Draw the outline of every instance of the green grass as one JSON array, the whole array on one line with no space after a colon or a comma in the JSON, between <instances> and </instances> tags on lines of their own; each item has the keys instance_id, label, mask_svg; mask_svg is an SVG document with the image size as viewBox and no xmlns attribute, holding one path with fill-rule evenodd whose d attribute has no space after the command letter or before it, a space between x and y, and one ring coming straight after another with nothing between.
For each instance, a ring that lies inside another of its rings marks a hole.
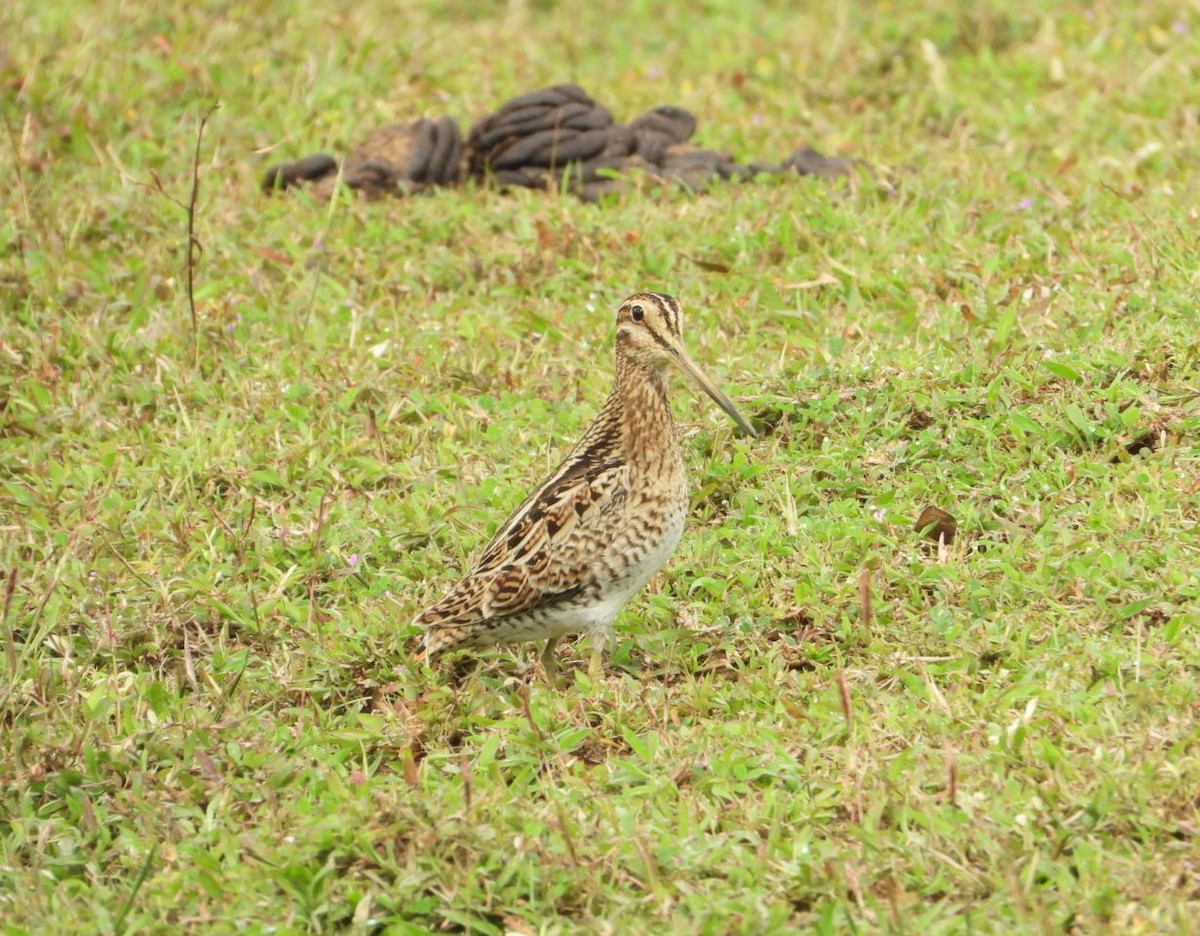
<instances>
[{"instance_id":1,"label":"green grass","mask_svg":"<svg viewBox=\"0 0 1200 936\"><path fill-rule=\"evenodd\" d=\"M1200 15L1178 4L1069 6L1029 0L979 15L970 4L741 4L633 4L622 16L585 4L363 4L48 4L17 0L0 13L0 569L14 586L0 625L0 932L1024 932L1189 932L1200 918L1200 530L1200 354L1196 337ZM758 441L737 438L718 410L676 381L695 496L688 534L665 572L622 615L607 680L547 690L527 646L414 665L411 616L439 594L590 419L608 390L615 305L639 287L681 297L691 352L765 431ZM517 92L575 79L624 119L660 102L694 109L702 143L748 158L781 158L805 142L882 167L850 187L794 179L687 194L631 193L597 209L564 197L465 188L392 204L261 199L255 185L267 163L351 145L382 121L448 113L466 124ZM186 218L153 184L186 201L197 122L211 99L221 102L202 144L196 337L183 288ZM911 528L928 503L954 513L960 535L942 553Z\"/></svg>"}]
</instances>

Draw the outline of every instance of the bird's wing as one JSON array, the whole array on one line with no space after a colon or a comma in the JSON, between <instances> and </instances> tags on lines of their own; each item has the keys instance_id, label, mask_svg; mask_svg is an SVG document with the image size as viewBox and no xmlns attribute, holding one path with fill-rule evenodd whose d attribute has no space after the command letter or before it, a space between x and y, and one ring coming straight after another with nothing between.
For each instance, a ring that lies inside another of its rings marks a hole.
<instances>
[{"instance_id":1,"label":"bird's wing","mask_svg":"<svg viewBox=\"0 0 1200 936\"><path fill-rule=\"evenodd\" d=\"M413 623L428 627L455 627L525 613L540 607L552 605L581 593L591 581L593 565L611 544L613 526L620 526L614 516L623 513L628 491L628 466L622 461L590 462L586 459L566 462L513 513L485 549L475 567L440 601L420 613Z\"/></svg>"}]
</instances>

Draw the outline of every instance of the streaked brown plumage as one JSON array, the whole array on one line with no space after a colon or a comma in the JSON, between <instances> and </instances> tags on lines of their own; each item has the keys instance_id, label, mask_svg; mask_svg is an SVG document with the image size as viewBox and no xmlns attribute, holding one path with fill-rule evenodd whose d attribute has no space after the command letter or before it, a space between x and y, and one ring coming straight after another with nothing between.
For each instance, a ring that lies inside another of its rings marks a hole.
<instances>
[{"instance_id":1,"label":"streaked brown plumage","mask_svg":"<svg viewBox=\"0 0 1200 936\"><path fill-rule=\"evenodd\" d=\"M667 560L682 534L688 503L685 470L667 394L666 365L675 361L751 437L755 431L691 359L682 346L679 303L670 296L647 292L628 297L617 312L616 379L612 393L584 436L555 470L516 510L491 541L473 568L443 599L420 613L414 623L426 628L424 658L458 647L546 639L541 659L549 677L554 678L554 643L563 634L586 631L593 636L590 672L599 675L602 649L618 611Z\"/></svg>"}]
</instances>

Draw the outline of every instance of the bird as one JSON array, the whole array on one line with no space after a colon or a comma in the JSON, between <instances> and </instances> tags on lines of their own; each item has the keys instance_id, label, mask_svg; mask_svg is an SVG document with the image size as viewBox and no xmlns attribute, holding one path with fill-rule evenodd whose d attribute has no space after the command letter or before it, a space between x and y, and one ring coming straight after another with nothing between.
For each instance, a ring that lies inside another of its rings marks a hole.
<instances>
[{"instance_id":1,"label":"bird","mask_svg":"<svg viewBox=\"0 0 1200 936\"><path fill-rule=\"evenodd\" d=\"M603 676L602 655L618 613L666 562L682 537L689 500L684 462L668 397L667 366L676 364L752 439L756 430L691 358L682 342L680 302L668 294L638 291L620 305L616 318L614 387L592 424L555 470L514 511L489 542L469 572L438 601L420 612L412 622L424 630L424 647L417 660L427 660L452 649L545 640L540 659L547 680L556 683L555 642L568 633L588 633L592 639L588 675L595 680Z\"/></svg>"}]
</instances>

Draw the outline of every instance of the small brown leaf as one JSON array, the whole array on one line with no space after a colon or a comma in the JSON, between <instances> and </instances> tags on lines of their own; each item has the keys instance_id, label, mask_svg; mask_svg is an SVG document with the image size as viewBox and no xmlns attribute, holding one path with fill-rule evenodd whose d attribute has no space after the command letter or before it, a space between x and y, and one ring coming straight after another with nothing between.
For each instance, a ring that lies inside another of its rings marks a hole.
<instances>
[{"instance_id":1,"label":"small brown leaf","mask_svg":"<svg viewBox=\"0 0 1200 936\"><path fill-rule=\"evenodd\" d=\"M776 624L780 626L781 633L785 632L783 627L787 626L799 632L803 632L814 624L814 620L807 608L799 607L793 610L776 621Z\"/></svg>"},{"instance_id":2,"label":"small brown leaf","mask_svg":"<svg viewBox=\"0 0 1200 936\"><path fill-rule=\"evenodd\" d=\"M254 252L265 259L273 261L282 265L290 265L294 262L289 256L273 249L262 247L254 247Z\"/></svg>"},{"instance_id":3,"label":"small brown leaf","mask_svg":"<svg viewBox=\"0 0 1200 936\"><path fill-rule=\"evenodd\" d=\"M953 543L957 528L957 521L951 514L935 506L929 505L922 511L915 525L914 530L919 533L925 531L928 538L934 542L943 542L947 545Z\"/></svg>"},{"instance_id":4,"label":"small brown leaf","mask_svg":"<svg viewBox=\"0 0 1200 936\"><path fill-rule=\"evenodd\" d=\"M555 238L553 230L550 227L543 219L538 218L534 221L537 234L539 249L544 252L553 252L553 248L555 244Z\"/></svg>"},{"instance_id":5,"label":"small brown leaf","mask_svg":"<svg viewBox=\"0 0 1200 936\"><path fill-rule=\"evenodd\" d=\"M907 423L909 429L918 432L930 427L934 424L934 418L927 412L918 408L912 410L908 416Z\"/></svg>"},{"instance_id":6,"label":"small brown leaf","mask_svg":"<svg viewBox=\"0 0 1200 936\"><path fill-rule=\"evenodd\" d=\"M214 782L221 782L224 778L211 757L204 751L197 750L193 755L202 775L207 779Z\"/></svg>"},{"instance_id":7,"label":"small brown leaf","mask_svg":"<svg viewBox=\"0 0 1200 936\"><path fill-rule=\"evenodd\" d=\"M702 269L712 272L725 273L729 273L731 269L729 266L719 261L709 260L691 256L687 254L681 254L681 256Z\"/></svg>"},{"instance_id":8,"label":"small brown leaf","mask_svg":"<svg viewBox=\"0 0 1200 936\"><path fill-rule=\"evenodd\" d=\"M410 748L402 752L401 757L402 772L406 784L412 789L417 789L419 786L419 775L417 763L417 759L412 748Z\"/></svg>"},{"instance_id":9,"label":"small brown leaf","mask_svg":"<svg viewBox=\"0 0 1200 936\"><path fill-rule=\"evenodd\" d=\"M1149 453L1156 451L1160 443L1160 429L1150 429L1141 433L1123 447L1124 452L1131 456L1135 456L1145 450ZM1119 454L1111 458L1111 463L1117 464L1125 458Z\"/></svg>"}]
</instances>

